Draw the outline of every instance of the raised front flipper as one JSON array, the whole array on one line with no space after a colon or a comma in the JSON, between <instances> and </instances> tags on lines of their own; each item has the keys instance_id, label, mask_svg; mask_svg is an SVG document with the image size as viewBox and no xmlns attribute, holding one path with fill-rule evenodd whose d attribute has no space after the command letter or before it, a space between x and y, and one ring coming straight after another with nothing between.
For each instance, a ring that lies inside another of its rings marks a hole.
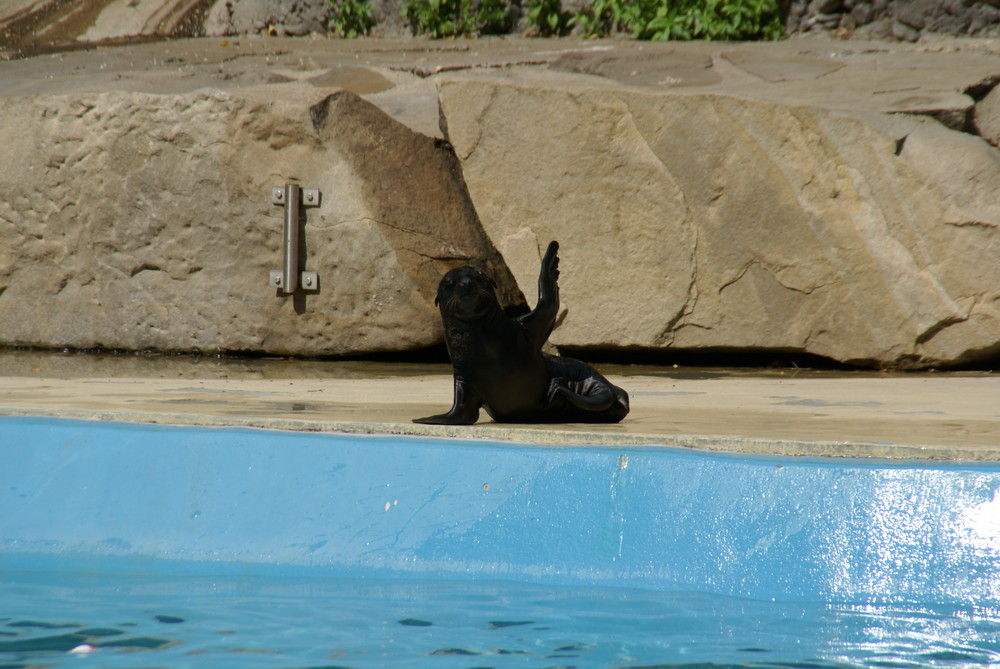
<instances>
[{"instance_id":1,"label":"raised front flipper","mask_svg":"<svg viewBox=\"0 0 1000 669\"><path fill-rule=\"evenodd\" d=\"M456 377L454 381L454 402L452 408L446 413L417 419L413 419L413 423L455 425L470 425L476 423L482 403L481 399L473 392L467 390L464 382Z\"/></svg>"},{"instance_id":2,"label":"raised front flipper","mask_svg":"<svg viewBox=\"0 0 1000 669\"><path fill-rule=\"evenodd\" d=\"M538 282L538 301L534 309L518 319L526 331L533 345L540 350L553 330L559 309L558 267L559 263L558 253L559 245L557 241L551 241L542 260Z\"/></svg>"}]
</instances>

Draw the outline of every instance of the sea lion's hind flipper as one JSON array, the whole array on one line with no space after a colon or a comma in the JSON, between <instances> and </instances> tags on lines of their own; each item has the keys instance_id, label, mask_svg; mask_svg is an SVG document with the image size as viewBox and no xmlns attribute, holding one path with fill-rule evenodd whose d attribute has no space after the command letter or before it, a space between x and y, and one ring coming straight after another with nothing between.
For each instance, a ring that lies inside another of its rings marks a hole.
<instances>
[{"instance_id":1,"label":"sea lion's hind flipper","mask_svg":"<svg viewBox=\"0 0 1000 669\"><path fill-rule=\"evenodd\" d=\"M550 397L550 409L560 422L609 423L618 423L629 414L629 400L626 392L610 384L602 384L598 386L588 386L581 392L577 392L563 384L552 389Z\"/></svg>"},{"instance_id":2,"label":"sea lion's hind flipper","mask_svg":"<svg viewBox=\"0 0 1000 669\"><path fill-rule=\"evenodd\" d=\"M464 382L456 377L454 381L454 400L452 408L446 413L421 418L413 419L413 423L430 424L461 425L470 425L476 423L479 417L479 412L483 401L474 393L467 391Z\"/></svg>"},{"instance_id":3,"label":"sea lion's hind flipper","mask_svg":"<svg viewBox=\"0 0 1000 669\"><path fill-rule=\"evenodd\" d=\"M550 384L548 396L550 414L568 422L619 422L628 415L630 408L628 393L610 382L592 367L579 361L567 358L545 355L550 377Z\"/></svg>"},{"instance_id":4,"label":"sea lion's hind flipper","mask_svg":"<svg viewBox=\"0 0 1000 669\"><path fill-rule=\"evenodd\" d=\"M560 385L553 389L554 393L560 395L572 404L578 408L587 411L597 412L604 411L611 407L617 397L610 387L600 387L592 386L587 389L587 394L581 394L563 385Z\"/></svg>"}]
</instances>

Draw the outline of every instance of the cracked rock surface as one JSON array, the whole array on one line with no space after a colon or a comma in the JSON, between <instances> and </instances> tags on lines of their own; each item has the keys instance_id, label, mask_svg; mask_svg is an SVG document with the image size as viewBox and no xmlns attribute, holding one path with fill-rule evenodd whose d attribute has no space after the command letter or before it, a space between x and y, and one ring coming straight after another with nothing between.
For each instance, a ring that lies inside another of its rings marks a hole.
<instances>
[{"instance_id":1,"label":"cracked rock surface","mask_svg":"<svg viewBox=\"0 0 1000 669\"><path fill-rule=\"evenodd\" d=\"M523 297L476 220L452 153L441 142L414 132L349 91L336 91L311 104L258 99L211 89L168 95L117 91L0 98L0 113L17 131L4 135L4 159L19 167L0 176L0 336L4 344L55 347L216 352L229 351L306 355L343 355L416 349L435 344L442 335L433 302L439 277L452 267L472 263L492 273L507 304L523 305ZM302 210L302 268L319 273L319 291L283 296L268 285L270 270L281 269L283 210L271 203L271 188L288 182L321 189L321 206Z\"/></svg>"},{"instance_id":2,"label":"cracked rock surface","mask_svg":"<svg viewBox=\"0 0 1000 669\"><path fill-rule=\"evenodd\" d=\"M997 344L1000 210L984 185L1000 181L996 151L980 139L949 131L930 119L847 114L734 97L616 89L553 77L526 87L522 81L454 79L440 85L451 137L485 228L523 286L535 270L539 241L558 237L565 248L562 279L565 294L576 297L553 340L557 345L588 348L723 348L800 350L851 363L904 365L961 360ZM520 198L503 198L504 191L520 193ZM896 137L907 138L898 154Z\"/></svg>"},{"instance_id":3,"label":"cracked rock surface","mask_svg":"<svg viewBox=\"0 0 1000 669\"><path fill-rule=\"evenodd\" d=\"M550 239L560 240L563 317L551 341L572 349L803 352L859 365L910 368L976 363L1000 356L1000 170L1000 113L994 86L1000 78L1000 42L958 39L926 45L802 38L769 44L647 44L614 40L351 41L244 37L188 40L14 59L0 66L1 139L8 168L0 178L0 345L345 355L421 348L442 340L433 300L438 279L452 266L476 262L496 276L503 301L518 310L534 303L539 257ZM270 202L270 188L288 182L322 190L322 204L304 211L303 265L320 275L320 291L285 298L267 286L268 272L281 266L281 210Z\"/></svg>"}]
</instances>

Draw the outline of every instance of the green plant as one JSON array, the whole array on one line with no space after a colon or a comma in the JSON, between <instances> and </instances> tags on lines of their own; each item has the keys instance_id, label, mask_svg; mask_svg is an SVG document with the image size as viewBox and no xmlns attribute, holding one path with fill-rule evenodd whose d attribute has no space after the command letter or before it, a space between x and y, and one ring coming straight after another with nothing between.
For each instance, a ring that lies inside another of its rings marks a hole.
<instances>
[{"instance_id":1,"label":"green plant","mask_svg":"<svg viewBox=\"0 0 1000 669\"><path fill-rule=\"evenodd\" d=\"M329 29L339 37L353 38L369 34L374 26L375 22L371 7L368 0L326 0L331 9L331 14L328 24Z\"/></svg>"},{"instance_id":2,"label":"green plant","mask_svg":"<svg viewBox=\"0 0 1000 669\"><path fill-rule=\"evenodd\" d=\"M508 4L507 0L479 0L479 2L473 2L472 7L475 18L476 28L479 34L501 34L509 31Z\"/></svg>"},{"instance_id":3,"label":"green plant","mask_svg":"<svg viewBox=\"0 0 1000 669\"><path fill-rule=\"evenodd\" d=\"M699 39L719 40L779 39L784 33L777 0L593 0L588 10L577 14L570 20L572 24L581 26L589 36L604 36L614 33L628 33L638 39L662 41Z\"/></svg>"},{"instance_id":4,"label":"green plant","mask_svg":"<svg viewBox=\"0 0 1000 669\"><path fill-rule=\"evenodd\" d=\"M613 34L627 34L641 40L732 40L779 39L784 33L778 0L592 0L587 8L569 15L562 10L561 0L523 0L529 24L541 35L561 35L571 26L579 26L587 36L605 36ZM415 34L425 34L435 38L503 33L509 30L508 11L512 0L402 0L401 17L409 22ZM341 37L354 37L369 34L374 26L373 12L368 0L325 0L331 8L330 30Z\"/></svg>"},{"instance_id":5,"label":"green plant","mask_svg":"<svg viewBox=\"0 0 1000 669\"><path fill-rule=\"evenodd\" d=\"M409 22L416 34L427 34L434 38L450 37L473 34L497 34L507 31L507 5L505 0L404 0L401 12L402 17Z\"/></svg>"},{"instance_id":6,"label":"green plant","mask_svg":"<svg viewBox=\"0 0 1000 669\"><path fill-rule=\"evenodd\" d=\"M560 35L566 27L566 16L562 13L561 0L528 0L526 4L528 25L535 28L540 36Z\"/></svg>"},{"instance_id":7,"label":"green plant","mask_svg":"<svg viewBox=\"0 0 1000 669\"><path fill-rule=\"evenodd\" d=\"M686 22L680 22L683 31L689 33L693 39L720 40L779 39L784 33L777 0L709 0L705 2L686 2L689 11ZM671 36L658 37L652 34L649 39L675 39Z\"/></svg>"}]
</instances>

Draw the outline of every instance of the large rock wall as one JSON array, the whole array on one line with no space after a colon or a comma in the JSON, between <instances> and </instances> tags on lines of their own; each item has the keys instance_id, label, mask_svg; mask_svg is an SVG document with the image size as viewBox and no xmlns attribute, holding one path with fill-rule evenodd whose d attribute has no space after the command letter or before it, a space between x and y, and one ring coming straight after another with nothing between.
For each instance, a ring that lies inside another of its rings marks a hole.
<instances>
[{"instance_id":1,"label":"large rock wall","mask_svg":"<svg viewBox=\"0 0 1000 669\"><path fill-rule=\"evenodd\" d=\"M551 238L561 241L563 319L552 340L562 348L666 352L802 352L860 365L913 368L988 362L1000 355L1000 163L996 58L988 47L929 52L909 44L892 53L869 45L826 56L823 42L744 46L525 41L483 43L472 53L464 45L245 38L190 41L11 61L0 72L0 138L6 169L0 172L0 345L340 356L417 349L442 341L433 299L441 276L456 264L477 263L498 279L502 300L516 310L533 303L540 253ZM320 273L320 291L285 297L267 284L269 270L281 268L282 210L271 203L270 189L287 181L322 190L322 206L305 210L304 268Z\"/></svg>"},{"instance_id":2,"label":"large rock wall","mask_svg":"<svg viewBox=\"0 0 1000 669\"><path fill-rule=\"evenodd\" d=\"M845 114L716 95L666 93L618 88L550 73L532 80L454 78L440 85L443 114L483 224L522 286L529 286L545 242L558 238L563 245L562 284L567 316L552 338L557 345L588 348L691 349L773 349L806 352L852 363L910 367L970 361L998 350L1000 319L1000 209L991 193L1000 179L1000 156L984 140L948 130L928 119Z\"/></svg>"},{"instance_id":3,"label":"large rock wall","mask_svg":"<svg viewBox=\"0 0 1000 669\"><path fill-rule=\"evenodd\" d=\"M5 162L15 168L0 171L0 338L5 345L188 351L246 351L309 355L408 350L436 344L442 337L433 301L439 277L455 264L479 263L496 276L508 303L523 304L523 298L478 224L452 153L434 140L407 129L352 93L338 93L314 105L272 102L207 90L173 97L121 92L0 100ZM287 297L268 287L268 270L282 268L282 210L271 203L270 189L289 181L322 190L322 206L305 210L304 242L305 268L319 272L320 291Z\"/></svg>"}]
</instances>

